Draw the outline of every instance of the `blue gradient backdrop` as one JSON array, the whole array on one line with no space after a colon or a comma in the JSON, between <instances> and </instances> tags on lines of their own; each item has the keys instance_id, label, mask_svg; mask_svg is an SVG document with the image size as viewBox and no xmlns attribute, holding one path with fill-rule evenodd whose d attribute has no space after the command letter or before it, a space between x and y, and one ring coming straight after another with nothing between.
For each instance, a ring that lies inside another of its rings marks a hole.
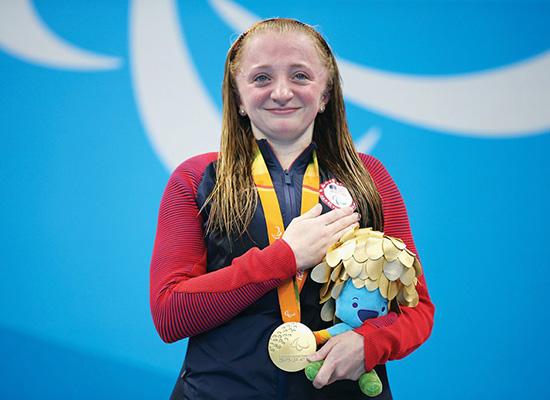
<instances>
[{"instance_id":1,"label":"blue gradient backdrop","mask_svg":"<svg viewBox=\"0 0 550 400\"><path fill-rule=\"evenodd\" d=\"M61 2L42 0L33 3L41 19L59 36L80 47L124 60L121 68L107 71L83 72L48 68L25 62L0 50L0 164L1 168L0 249L0 399L164 399L168 397L185 353L185 341L168 346L157 337L148 308L148 272L160 199L169 174L151 146L137 109L129 69L129 6L128 2L86 1ZM550 263L547 255L550 187L550 132L521 138L483 139L449 134L412 126L349 104L349 119L354 138L376 125L382 135L371 153L383 161L402 191L436 311L436 322L431 339L406 359L389 363L390 380L396 399L518 398L550 398L550 390L543 377L550 355L544 321L548 318L546 288ZM261 17L290 16L320 26L339 56L376 69L418 75L445 75L486 70L522 60L550 49L550 7L548 2L407 1L257 2L244 0L239 3ZM233 31L223 23L206 2L179 1L179 17L195 63L210 94L219 107L223 64Z\"/></svg>"}]
</instances>

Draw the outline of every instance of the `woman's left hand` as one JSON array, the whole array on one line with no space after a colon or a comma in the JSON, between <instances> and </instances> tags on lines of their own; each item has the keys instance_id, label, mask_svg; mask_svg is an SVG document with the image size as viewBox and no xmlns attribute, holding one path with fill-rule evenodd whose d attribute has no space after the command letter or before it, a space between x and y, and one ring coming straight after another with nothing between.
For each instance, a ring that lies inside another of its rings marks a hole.
<instances>
[{"instance_id":1,"label":"woman's left hand","mask_svg":"<svg viewBox=\"0 0 550 400\"><path fill-rule=\"evenodd\" d=\"M314 388L319 389L338 380L346 379L358 381L361 376L366 373L364 351L364 337L353 331L349 331L333 337L319 350L308 358L309 362L325 360L313 383Z\"/></svg>"}]
</instances>

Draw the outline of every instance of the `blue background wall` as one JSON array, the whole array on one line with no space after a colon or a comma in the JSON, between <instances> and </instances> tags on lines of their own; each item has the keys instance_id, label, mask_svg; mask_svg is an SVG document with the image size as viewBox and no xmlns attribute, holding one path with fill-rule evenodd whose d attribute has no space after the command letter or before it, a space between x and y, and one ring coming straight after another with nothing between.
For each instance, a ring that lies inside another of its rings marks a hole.
<instances>
[{"instance_id":1,"label":"blue background wall","mask_svg":"<svg viewBox=\"0 0 550 400\"><path fill-rule=\"evenodd\" d=\"M161 138L148 104L159 102L164 111L172 102L209 98L219 113L224 57L236 30L248 17L291 16L321 27L339 57L370 73L382 71L397 79L441 83L464 78L472 100L479 97L468 78L490 77L547 58L550 50L550 4L546 2L349 1L327 2L207 2L177 1L172 15L179 28L181 45L187 48L201 86L180 93L148 99L136 51L138 36L134 35L138 10L169 6L172 2L34 1L0 1L0 164L1 168L0 249L0 397L4 399L49 398L108 399L112 398L167 399L185 353L185 341L167 346L157 336L148 310L148 272L161 196L174 161L162 152L175 145ZM396 399L499 398L544 398L550 396L543 372L550 355L544 321L548 318L546 288L550 262L547 254L550 186L550 122L550 66L517 75L537 80L525 97L521 80L498 86L503 89L474 116L470 128L459 128L450 111L448 130L435 123L409 121L403 108L385 109L378 107L378 93L365 94L374 105L370 108L358 100L347 103L350 124L356 143L383 161L402 191L436 311L436 323L430 340L404 360L389 363L390 379ZM518 127L507 131L495 107L507 101L530 105L529 94L538 99L531 114L513 116ZM204 132L176 124L177 134L192 141L181 149L181 160L197 152ZM354 87L356 75L344 75L345 86ZM418 92L419 103L435 100ZM70 58L82 50L80 65ZM150 28L166 22L150 18ZM30 24L43 24L35 36ZM204 144L216 151L217 141ZM231 19L228 9L241 16ZM204 110L203 120L213 117Z\"/></svg>"}]
</instances>

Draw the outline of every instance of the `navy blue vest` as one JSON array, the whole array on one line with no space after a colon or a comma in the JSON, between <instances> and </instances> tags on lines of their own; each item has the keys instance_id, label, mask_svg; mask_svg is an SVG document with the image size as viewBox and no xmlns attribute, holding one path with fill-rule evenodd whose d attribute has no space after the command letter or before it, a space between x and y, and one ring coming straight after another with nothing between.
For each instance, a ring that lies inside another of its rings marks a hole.
<instances>
[{"instance_id":1,"label":"navy blue vest","mask_svg":"<svg viewBox=\"0 0 550 400\"><path fill-rule=\"evenodd\" d=\"M280 370L273 365L268 355L267 344L271 333L282 323L277 292L272 290L231 320L214 329L190 338L184 365L170 399L216 400L271 399L367 399L359 389L357 382L339 381L320 390L315 389L303 372L289 373ZM311 145L297 159L288 170L283 170L266 141L261 139L258 144L270 173L280 206L285 229L292 219L300 215L302 180L315 145ZM269 243L263 210L260 201L249 228L248 234L229 240L225 234L215 232L206 236L208 272L230 265L233 259L242 255L252 247L265 248ZM323 329L331 325L320 319L319 289L320 285L312 281L309 274L300 296L302 317L301 321L313 330ZM215 162L205 169L197 194L197 202L200 209L215 186ZM377 366L376 370L384 386L383 393L375 399L392 399L387 377L385 366ZM320 166L320 182L333 178ZM203 221L207 221L208 210L207 206L203 211ZM323 203L323 213L331 209Z\"/></svg>"}]
</instances>

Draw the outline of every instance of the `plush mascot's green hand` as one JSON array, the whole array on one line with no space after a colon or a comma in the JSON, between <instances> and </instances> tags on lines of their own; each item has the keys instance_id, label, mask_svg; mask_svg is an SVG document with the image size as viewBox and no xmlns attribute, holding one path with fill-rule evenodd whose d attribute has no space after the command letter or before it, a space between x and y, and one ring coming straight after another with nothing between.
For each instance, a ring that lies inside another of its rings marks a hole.
<instances>
[{"instance_id":1,"label":"plush mascot's green hand","mask_svg":"<svg viewBox=\"0 0 550 400\"><path fill-rule=\"evenodd\" d=\"M370 371L370 372L363 374L359 380L359 386L362 392L368 396L373 397L377 396L382 393L382 384L378 376L374 370ZM323 364L323 361L316 361L308 364L305 369L305 373L307 377L310 381L313 381L317 375L318 372Z\"/></svg>"}]
</instances>

